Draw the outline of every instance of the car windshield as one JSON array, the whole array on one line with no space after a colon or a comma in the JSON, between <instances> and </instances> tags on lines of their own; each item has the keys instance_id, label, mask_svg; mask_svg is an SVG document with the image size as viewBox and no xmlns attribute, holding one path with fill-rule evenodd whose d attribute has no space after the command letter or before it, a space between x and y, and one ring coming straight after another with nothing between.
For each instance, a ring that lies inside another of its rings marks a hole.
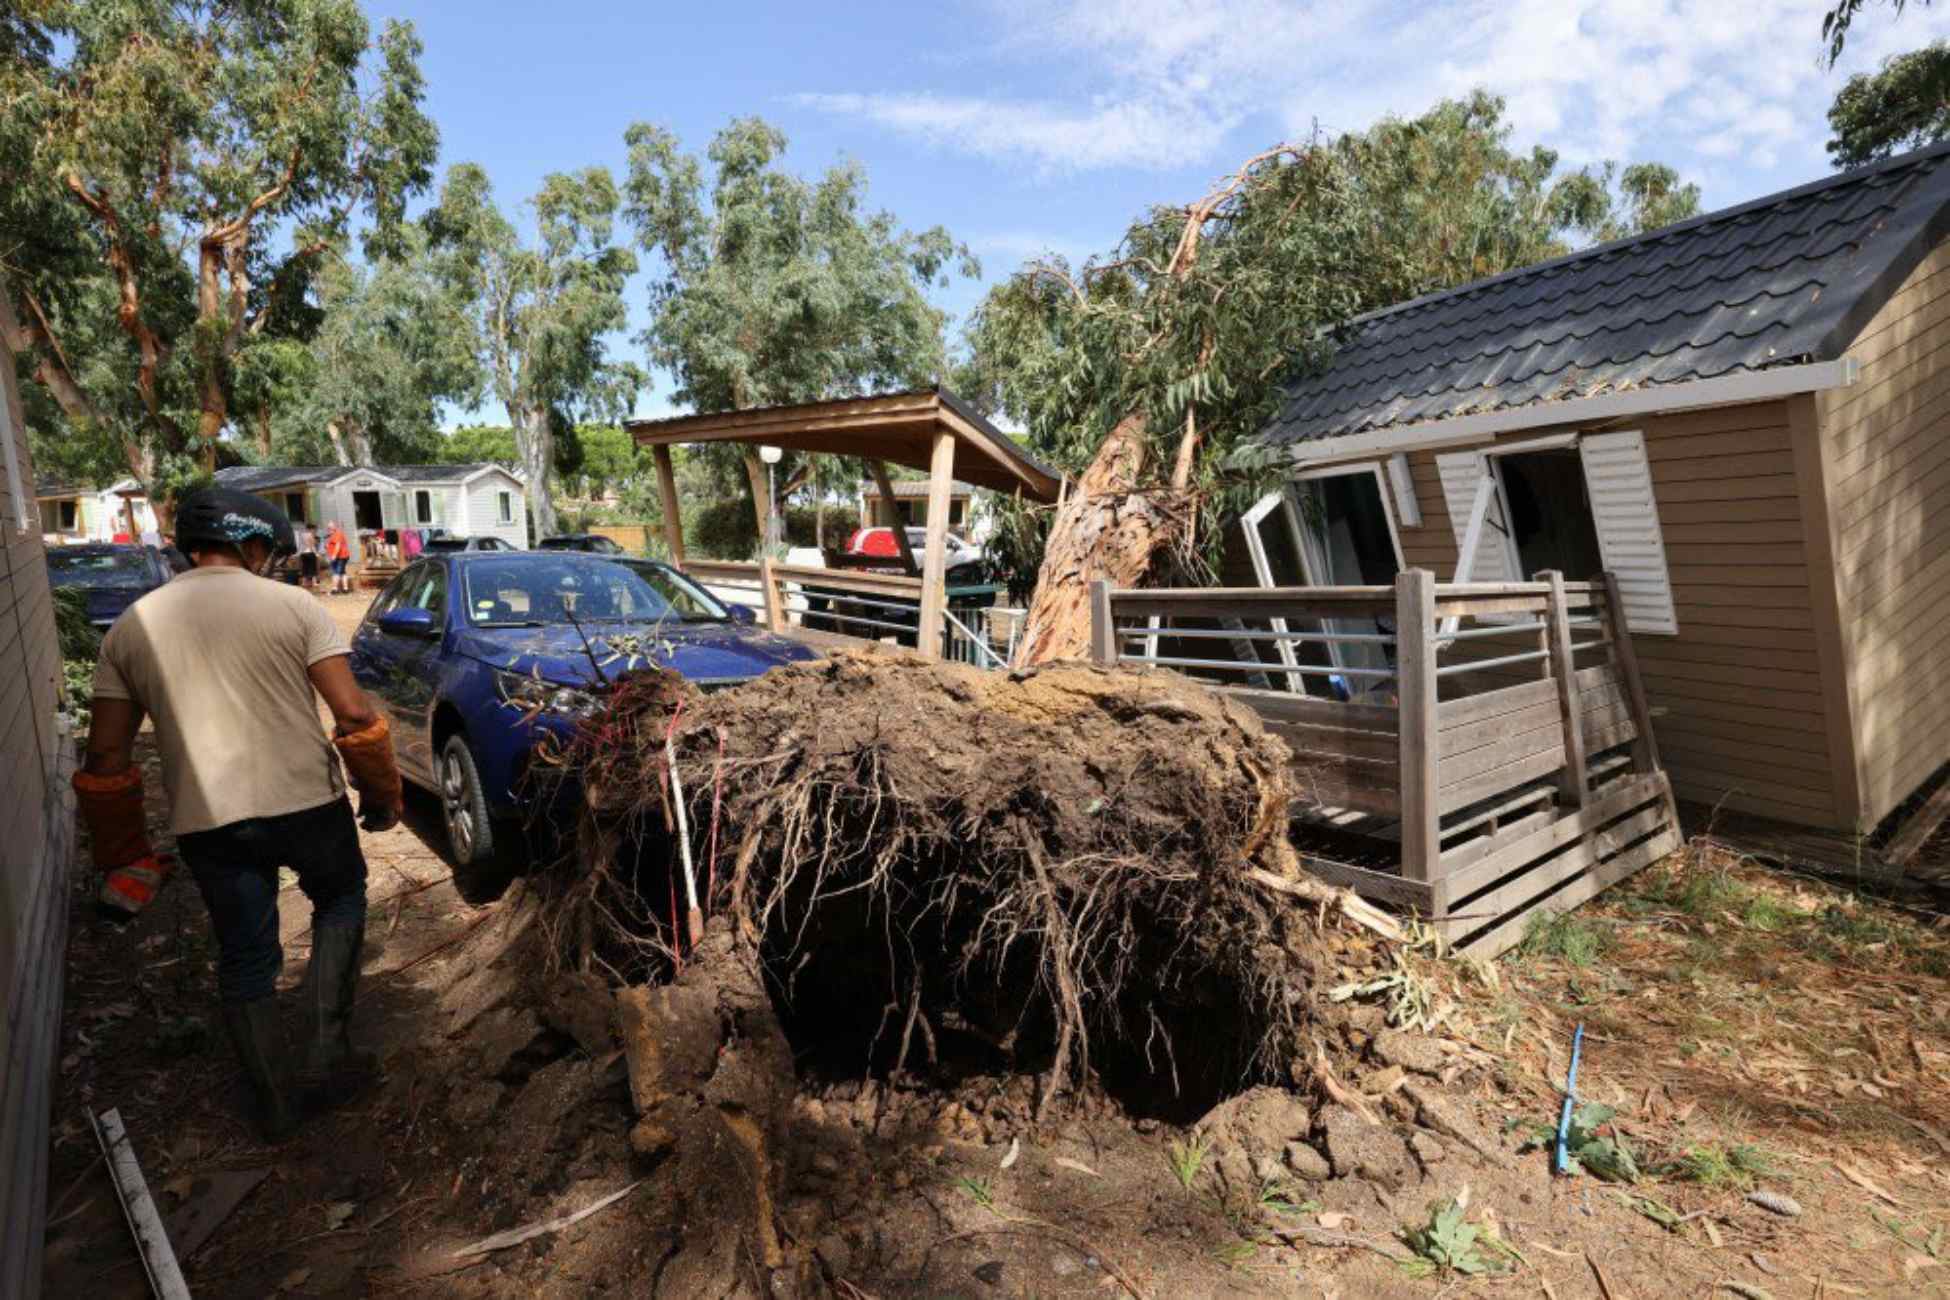
<instances>
[{"instance_id":1,"label":"car windshield","mask_svg":"<svg viewBox=\"0 0 1950 1300\"><path fill-rule=\"evenodd\" d=\"M50 582L54 587L75 586L115 586L138 587L147 585L152 578L144 555L131 551L68 553L49 551L47 560Z\"/></svg>"},{"instance_id":2,"label":"car windshield","mask_svg":"<svg viewBox=\"0 0 1950 1300\"><path fill-rule=\"evenodd\" d=\"M721 621L729 616L726 608L682 575L664 565L646 561L620 562L579 555L532 552L503 559L470 559L463 572L468 615L474 626L525 626L597 622Z\"/></svg>"}]
</instances>

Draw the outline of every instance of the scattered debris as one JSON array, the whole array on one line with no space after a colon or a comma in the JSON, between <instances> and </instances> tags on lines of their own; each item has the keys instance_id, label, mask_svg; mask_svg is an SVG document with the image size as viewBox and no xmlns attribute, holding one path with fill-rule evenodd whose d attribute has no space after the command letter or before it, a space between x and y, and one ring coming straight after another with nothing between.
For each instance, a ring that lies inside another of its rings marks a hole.
<instances>
[{"instance_id":1,"label":"scattered debris","mask_svg":"<svg viewBox=\"0 0 1950 1300\"><path fill-rule=\"evenodd\" d=\"M453 1252L455 1258L487 1253L523 1243L534 1238L564 1230L617 1202L641 1185L640 1179L571 1214L509 1230L480 1240Z\"/></svg>"},{"instance_id":2,"label":"scattered debris","mask_svg":"<svg viewBox=\"0 0 1950 1300\"><path fill-rule=\"evenodd\" d=\"M153 1292L159 1300L190 1300L190 1293L117 1109L89 1113L89 1121L108 1164L120 1202Z\"/></svg>"},{"instance_id":3,"label":"scattered debris","mask_svg":"<svg viewBox=\"0 0 1950 1300\"><path fill-rule=\"evenodd\" d=\"M1799 1217L1803 1212L1802 1206L1793 1198L1787 1195L1763 1189L1750 1192L1745 1199L1750 1203L1783 1217Z\"/></svg>"},{"instance_id":4,"label":"scattered debris","mask_svg":"<svg viewBox=\"0 0 1950 1300\"><path fill-rule=\"evenodd\" d=\"M184 1202L172 1213L166 1224L167 1235L174 1246L179 1260L189 1260L242 1202L270 1173L268 1166L249 1170L219 1171L190 1180Z\"/></svg>"}]
</instances>

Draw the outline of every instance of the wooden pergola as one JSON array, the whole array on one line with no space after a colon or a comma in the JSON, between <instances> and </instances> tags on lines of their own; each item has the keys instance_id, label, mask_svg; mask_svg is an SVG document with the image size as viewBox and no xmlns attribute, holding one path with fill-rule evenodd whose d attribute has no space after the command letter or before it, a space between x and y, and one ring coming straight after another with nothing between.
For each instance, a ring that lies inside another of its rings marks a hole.
<instances>
[{"instance_id":1,"label":"wooden pergola","mask_svg":"<svg viewBox=\"0 0 1950 1300\"><path fill-rule=\"evenodd\" d=\"M957 480L1040 503L1056 502L1061 484L1059 476L1023 453L1009 437L944 389L935 389L625 423L637 443L651 448L657 467L666 537L673 561L682 566L685 558L679 501L670 451L672 445L720 442L775 446L788 451L858 457L867 463L884 501L894 500L887 465L894 464L928 472L929 478L925 547L920 565L919 646L939 644L944 608L945 539L952 486ZM904 529L894 529L903 565L915 573L915 560Z\"/></svg>"}]
</instances>

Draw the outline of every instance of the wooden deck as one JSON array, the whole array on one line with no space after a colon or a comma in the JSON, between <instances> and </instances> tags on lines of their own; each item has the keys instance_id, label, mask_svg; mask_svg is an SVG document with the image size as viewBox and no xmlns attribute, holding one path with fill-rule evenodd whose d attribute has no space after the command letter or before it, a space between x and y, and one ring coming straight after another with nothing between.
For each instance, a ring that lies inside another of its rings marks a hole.
<instances>
[{"instance_id":1,"label":"wooden deck","mask_svg":"<svg viewBox=\"0 0 1950 1300\"><path fill-rule=\"evenodd\" d=\"M1121 591L1101 586L1092 594L1096 659L1192 671L1252 710L1291 747L1296 778L1312 803L1296 821L1296 844L1311 871L1371 898L1422 914L1461 951L1494 955L1519 940L1535 912L1568 910L1679 846L1680 834L1670 784L1660 765L1630 640L1614 634L1622 622L1615 582L1568 583L1548 573L1532 584L1437 585L1427 571L1409 570L1391 587Z\"/></svg>"}]
</instances>

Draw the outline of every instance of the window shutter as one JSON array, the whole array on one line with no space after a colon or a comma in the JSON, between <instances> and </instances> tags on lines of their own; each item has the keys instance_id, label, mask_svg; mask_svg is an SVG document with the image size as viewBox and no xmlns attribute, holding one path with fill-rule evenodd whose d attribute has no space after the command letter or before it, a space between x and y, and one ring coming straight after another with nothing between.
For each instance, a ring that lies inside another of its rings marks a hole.
<instances>
[{"instance_id":1,"label":"window shutter","mask_svg":"<svg viewBox=\"0 0 1950 1300\"><path fill-rule=\"evenodd\" d=\"M1627 626L1631 632L1677 634L1678 628L1669 572L1642 433L1628 432L1586 435L1579 444L1595 527L1604 564L1617 580Z\"/></svg>"},{"instance_id":2,"label":"window shutter","mask_svg":"<svg viewBox=\"0 0 1950 1300\"><path fill-rule=\"evenodd\" d=\"M1487 475L1487 462L1480 453L1468 452L1442 455L1436 457L1442 486L1458 548L1459 560L1477 494ZM1520 580L1510 559L1507 522L1504 517L1501 494L1492 490L1488 511L1477 544L1475 557L1466 574L1466 581L1477 583L1494 583Z\"/></svg>"}]
</instances>

